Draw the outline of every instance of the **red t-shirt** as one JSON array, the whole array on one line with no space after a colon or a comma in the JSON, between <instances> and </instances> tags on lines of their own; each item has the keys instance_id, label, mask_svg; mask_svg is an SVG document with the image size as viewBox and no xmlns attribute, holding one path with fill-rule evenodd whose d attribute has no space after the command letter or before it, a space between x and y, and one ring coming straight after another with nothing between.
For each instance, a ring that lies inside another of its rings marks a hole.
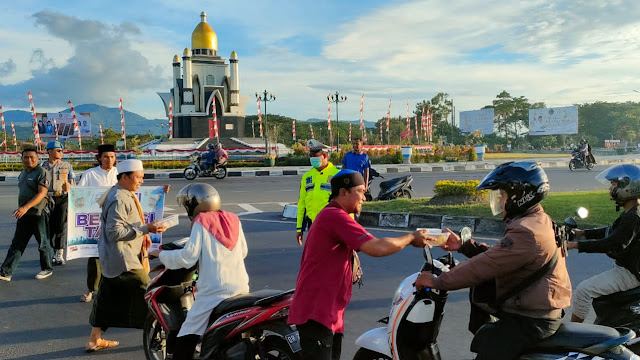
<instances>
[{"instance_id":1,"label":"red t-shirt","mask_svg":"<svg viewBox=\"0 0 640 360\"><path fill-rule=\"evenodd\" d=\"M334 202L330 202L317 216L308 235L302 254L301 265L296 284L296 289L290 309L288 320L289 324L304 324L309 320L313 320L322 324L335 333L344 333L344 313L352 294L352 267L351 262L353 250L358 250L362 244L374 238L344 210Z\"/></svg>"}]
</instances>

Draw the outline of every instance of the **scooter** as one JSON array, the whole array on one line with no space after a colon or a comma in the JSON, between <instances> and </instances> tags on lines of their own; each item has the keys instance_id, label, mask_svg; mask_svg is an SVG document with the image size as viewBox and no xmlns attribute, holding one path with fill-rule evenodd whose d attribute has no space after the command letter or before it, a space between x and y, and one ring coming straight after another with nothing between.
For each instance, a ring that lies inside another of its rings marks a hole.
<instances>
[{"instance_id":1,"label":"scooter","mask_svg":"<svg viewBox=\"0 0 640 360\"><path fill-rule=\"evenodd\" d=\"M585 168L589 170L593 168L595 164L594 163L590 161L589 156L584 156L584 161L582 155L578 149L574 149L571 155L571 159L569 163L569 167L570 171L573 171L578 168Z\"/></svg>"},{"instance_id":2,"label":"scooter","mask_svg":"<svg viewBox=\"0 0 640 360\"><path fill-rule=\"evenodd\" d=\"M592 304L595 311L596 318L593 324L617 328L620 327L628 328L640 335L640 287L604 296L593 299ZM563 240L566 242L574 239L572 230L577 228L577 224L574 217L568 217L564 222ZM640 354L640 338L635 338L626 343L625 346L636 354ZM580 218L586 218L588 214L587 208L579 208L577 213Z\"/></svg>"},{"instance_id":3,"label":"scooter","mask_svg":"<svg viewBox=\"0 0 640 360\"><path fill-rule=\"evenodd\" d=\"M363 334L355 342L360 347L353 359L358 360L389 359L398 360L416 359L421 360L441 360L437 339L443 317L448 291L430 289L416 290L414 285L420 271L405 278L396 290L391 306L389 317L379 320L387 326L373 329ZM640 359L623 345L635 337L634 331L624 328L615 329L603 326L569 323L562 325L555 334L520 355L519 360L584 359ZM428 271L437 276L455 267L456 263L451 252L436 260L432 260L431 249L427 246L423 251L425 262L421 271ZM462 238L471 238L471 232L469 228L461 233ZM471 350L475 350L473 343Z\"/></svg>"},{"instance_id":4,"label":"scooter","mask_svg":"<svg viewBox=\"0 0 640 360\"><path fill-rule=\"evenodd\" d=\"M197 176L204 177L214 177L217 179L224 179L227 175L227 166L226 162L221 163L216 165L216 170L209 170L206 166L201 164L202 155L198 155L192 162L192 164L188 165L185 169L183 173L184 178L188 180L194 180Z\"/></svg>"},{"instance_id":5,"label":"scooter","mask_svg":"<svg viewBox=\"0 0 640 360\"><path fill-rule=\"evenodd\" d=\"M411 199L413 195L413 189L411 185L413 178L411 174L406 176L400 177L381 182L379 186L380 188L378 195L374 200L369 190L365 195L367 201L393 200L399 198L406 198ZM377 171L370 167L368 184L368 188L371 189L372 180L376 177L384 178Z\"/></svg>"},{"instance_id":6,"label":"scooter","mask_svg":"<svg viewBox=\"0 0 640 360\"><path fill-rule=\"evenodd\" d=\"M224 300L212 311L207 328L196 351L195 358L236 360L253 359L271 359L296 360L300 359L300 344L299 335L295 328L287 324L288 313L294 290L285 291L277 290L261 290L247 294L240 295ZM197 265L188 269L169 270L160 265L151 271L157 273L148 284L145 299L150 310L144 326L143 335L143 344L146 360L165 360L168 354L172 354L178 332L194 300L197 290ZM176 242L162 245L163 250L175 250L183 247L187 239Z\"/></svg>"}]
</instances>

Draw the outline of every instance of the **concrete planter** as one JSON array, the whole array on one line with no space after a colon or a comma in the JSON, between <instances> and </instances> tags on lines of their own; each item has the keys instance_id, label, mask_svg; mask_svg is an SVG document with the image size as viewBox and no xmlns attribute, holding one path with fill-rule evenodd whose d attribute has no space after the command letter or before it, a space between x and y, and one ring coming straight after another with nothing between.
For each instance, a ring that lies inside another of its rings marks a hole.
<instances>
[{"instance_id":1,"label":"concrete planter","mask_svg":"<svg viewBox=\"0 0 640 360\"><path fill-rule=\"evenodd\" d=\"M413 146L402 146L401 149L402 154L403 158L403 163L406 164L410 164L411 162L411 158Z\"/></svg>"}]
</instances>

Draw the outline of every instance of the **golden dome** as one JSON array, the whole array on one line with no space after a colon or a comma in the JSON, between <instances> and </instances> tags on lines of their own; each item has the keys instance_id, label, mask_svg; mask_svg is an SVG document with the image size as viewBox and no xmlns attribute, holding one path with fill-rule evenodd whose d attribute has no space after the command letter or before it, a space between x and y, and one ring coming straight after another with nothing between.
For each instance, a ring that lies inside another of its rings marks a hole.
<instances>
[{"instance_id":1,"label":"golden dome","mask_svg":"<svg viewBox=\"0 0 640 360\"><path fill-rule=\"evenodd\" d=\"M211 49L217 52L217 36L215 32L212 28L206 21L206 13L202 12L200 16L201 16L201 22L197 25L192 34L192 49Z\"/></svg>"},{"instance_id":2,"label":"golden dome","mask_svg":"<svg viewBox=\"0 0 640 360\"><path fill-rule=\"evenodd\" d=\"M189 48L185 48L183 52L183 57L188 57L186 56L190 57L191 56L191 52Z\"/></svg>"},{"instance_id":3,"label":"golden dome","mask_svg":"<svg viewBox=\"0 0 640 360\"><path fill-rule=\"evenodd\" d=\"M231 56L230 54L230 58L235 59L237 59L237 53L234 51L236 50L232 51Z\"/></svg>"},{"instance_id":4,"label":"golden dome","mask_svg":"<svg viewBox=\"0 0 640 360\"><path fill-rule=\"evenodd\" d=\"M179 57L177 56L179 55L174 55L173 60L174 63L179 63L180 61Z\"/></svg>"}]
</instances>

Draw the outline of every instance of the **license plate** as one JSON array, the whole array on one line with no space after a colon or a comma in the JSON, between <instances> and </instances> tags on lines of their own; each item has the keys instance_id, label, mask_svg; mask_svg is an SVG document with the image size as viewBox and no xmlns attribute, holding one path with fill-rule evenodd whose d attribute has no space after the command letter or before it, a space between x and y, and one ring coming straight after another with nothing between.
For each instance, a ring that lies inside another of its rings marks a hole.
<instances>
[{"instance_id":1,"label":"license plate","mask_svg":"<svg viewBox=\"0 0 640 360\"><path fill-rule=\"evenodd\" d=\"M297 331L285 335L285 338L291 349L294 353L299 352L301 349L299 332Z\"/></svg>"}]
</instances>

